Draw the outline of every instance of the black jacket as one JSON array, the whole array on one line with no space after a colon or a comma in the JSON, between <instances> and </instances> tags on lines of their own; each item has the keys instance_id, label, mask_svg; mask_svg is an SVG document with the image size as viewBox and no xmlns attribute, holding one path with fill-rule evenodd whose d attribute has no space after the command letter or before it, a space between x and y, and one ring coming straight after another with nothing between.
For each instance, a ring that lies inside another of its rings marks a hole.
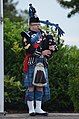
<instances>
[{"instance_id":1,"label":"black jacket","mask_svg":"<svg viewBox=\"0 0 79 119\"><path fill-rule=\"evenodd\" d=\"M30 54L37 56L40 56L42 52L42 51L47 50L48 50L50 45L52 45L56 48L55 49L54 51L51 50L51 55L50 58L52 55L52 53L56 51L57 51L57 46L55 40L54 40L52 35L48 34L44 34L46 33L44 32L41 30L40 29L40 34L42 34L38 37L36 37L38 41L35 42L35 44L31 42L32 38L36 38L35 37L37 34L37 32L31 30L30 29L27 33L29 37L28 37L25 36L23 37L22 35L23 39L22 37L23 48L24 47L26 51L26 55L27 53ZM24 37L25 37L26 37L27 40L26 43L25 45L24 38ZM39 42L41 43L38 43L39 39L43 39ZM28 48L26 48L28 44L30 44ZM34 46L37 45L39 44L39 46L37 47Z\"/></svg>"}]
</instances>

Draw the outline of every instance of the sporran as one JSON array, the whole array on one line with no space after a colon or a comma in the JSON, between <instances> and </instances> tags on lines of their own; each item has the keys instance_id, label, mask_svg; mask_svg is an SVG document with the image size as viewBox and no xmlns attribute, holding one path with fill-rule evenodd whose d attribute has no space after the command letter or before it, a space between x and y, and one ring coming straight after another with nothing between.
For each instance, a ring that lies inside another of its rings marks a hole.
<instances>
[{"instance_id":1,"label":"sporran","mask_svg":"<svg viewBox=\"0 0 79 119\"><path fill-rule=\"evenodd\" d=\"M36 86L42 87L46 85L47 83L46 78L46 74L45 69L43 63L39 62L40 63L37 63L34 70L33 81L33 85Z\"/></svg>"}]
</instances>

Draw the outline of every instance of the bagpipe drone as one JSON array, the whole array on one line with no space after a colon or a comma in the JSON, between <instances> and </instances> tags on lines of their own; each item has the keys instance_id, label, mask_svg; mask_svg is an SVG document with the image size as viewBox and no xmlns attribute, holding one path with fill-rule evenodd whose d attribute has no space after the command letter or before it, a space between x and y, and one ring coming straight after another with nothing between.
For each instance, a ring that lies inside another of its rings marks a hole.
<instances>
[{"instance_id":1,"label":"bagpipe drone","mask_svg":"<svg viewBox=\"0 0 79 119\"><path fill-rule=\"evenodd\" d=\"M30 36L28 33L29 32L22 31L21 34L21 36L26 38L27 40L27 44L28 42L30 47L30 44L33 44L38 41L41 34L40 33L39 31L32 39ZM39 22L44 24L48 26L46 27L52 26L50 27L55 27L55 31L57 31L58 35L58 37L61 37L65 32L60 28L58 24L56 24L49 22L49 20L44 21L40 20L39 21ZM31 5L33 4L29 4L29 19L32 18L36 18L37 17L36 13L36 9ZM48 33L47 39L49 39L51 37ZM46 41L46 45L48 42L49 41ZM27 46L26 49L28 48ZM51 42L50 44L52 44Z\"/></svg>"},{"instance_id":2,"label":"bagpipe drone","mask_svg":"<svg viewBox=\"0 0 79 119\"><path fill-rule=\"evenodd\" d=\"M51 23L49 20L44 21L40 20L40 23L42 23L48 26L52 26L53 27L54 26L56 31L57 29L58 31L58 35L60 36L64 34L65 32L60 28L58 24ZM31 5L33 4L29 4L29 18L36 17L37 17L36 13L36 9Z\"/></svg>"}]
</instances>

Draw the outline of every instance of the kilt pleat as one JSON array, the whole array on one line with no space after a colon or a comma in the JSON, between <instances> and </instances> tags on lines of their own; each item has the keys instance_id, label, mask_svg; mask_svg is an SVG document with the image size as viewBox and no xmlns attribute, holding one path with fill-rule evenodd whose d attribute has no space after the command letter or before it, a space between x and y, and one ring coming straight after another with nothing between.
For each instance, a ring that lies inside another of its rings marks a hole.
<instances>
[{"instance_id":1,"label":"kilt pleat","mask_svg":"<svg viewBox=\"0 0 79 119\"><path fill-rule=\"evenodd\" d=\"M33 86L32 81L33 83L33 77L35 66L37 64L34 63L32 64L30 64L28 68L28 70L25 74L24 72L24 85L26 88L26 89L31 86ZM44 102L50 99L50 91L48 77L48 68L46 66L45 69L46 74L47 86L46 84L43 88L43 100ZM39 59L35 59L38 60L39 60ZM41 61L42 60L40 60L40 61Z\"/></svg>"}]
</instances>

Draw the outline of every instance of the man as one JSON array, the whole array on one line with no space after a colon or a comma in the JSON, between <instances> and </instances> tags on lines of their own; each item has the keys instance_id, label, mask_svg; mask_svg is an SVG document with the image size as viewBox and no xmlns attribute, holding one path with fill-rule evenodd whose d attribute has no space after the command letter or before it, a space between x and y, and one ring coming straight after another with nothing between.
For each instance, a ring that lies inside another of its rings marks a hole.
<instances>
[{"instance_id":1,"label":"man","mask_svg":"<svg viewBox=\"0 0 79 119\"><path fill-rule=\"evenodd\" d=\"M23 38L22 41L23 41L23 45L26 51L26 56L24 60L24 72L25 76L24 80L24 84L27 90L26 91L26 99L29 110L29 114L30 116L41 115L47 116L48 114L47 112L42 110L41 107L43 101L51 99L50 98L50 92L48 78L48 63L47 61L48 59L51 55L54 50L55 52L55 48L56 44L53 42L53 38L52 37L50 38L51 35L46 35L40 28L40 22L38 17L34 18L33 16L31 19L30 17L29 24L29 31L24 33L24 34L21 34ZM35 80L37 80L38 77L38 81L35 82L36 85L33 84L33 79L35 71L36 66L40 61L42 65L43 63L43 70L40 69L39 72L38 72ZM40 84L38 85L41 75L43 75L41 79L42 84ZM51 41L51 39L54 44L51 44L50 46L50 42L47 41ZM27 35L24 35L25 33Z\"/></svg>"}]
</instances>

